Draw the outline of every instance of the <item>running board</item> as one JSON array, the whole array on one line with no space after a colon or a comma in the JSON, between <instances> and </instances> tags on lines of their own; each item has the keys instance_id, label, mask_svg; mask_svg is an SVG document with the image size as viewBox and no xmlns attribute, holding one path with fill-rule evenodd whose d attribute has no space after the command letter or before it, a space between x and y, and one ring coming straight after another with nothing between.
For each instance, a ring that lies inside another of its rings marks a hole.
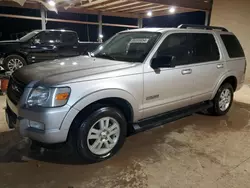
<instances>
[{"instance_id":1,"label":"running board","mask_svg":"<svg viewBox=\"0 0 250 188\"><path fill-rule=\"evenodd\" d=\"M144 131L150 129L169 123L188 116L192 115L197 112L199 112L205 110L209 108L213 105L211 101L206 101L208 102L205 102L193 105L176 110L165 113L139 121L137 123L133 124L133 127L135 132L133 133L136 133Z\"/></svg>"}]
</instances>

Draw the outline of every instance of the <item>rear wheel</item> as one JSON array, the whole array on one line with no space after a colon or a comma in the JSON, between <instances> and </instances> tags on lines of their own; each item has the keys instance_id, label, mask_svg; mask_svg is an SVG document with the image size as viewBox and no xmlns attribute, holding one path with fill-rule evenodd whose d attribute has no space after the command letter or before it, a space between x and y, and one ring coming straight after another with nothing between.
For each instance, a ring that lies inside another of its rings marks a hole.
<instances>
[{"instance_id":1,"label":"rear wheel","mask_svg":"<svg viewBox=\"0 0 250 188\"><path fill-rule=\"evenodd\" d=\"M26 62L24 58L18 55L10 55L8 56L4 59L3 66L6 71L10 71L13 72L18 69L26 65Z\"/></svg>"},{"instance_id":2,"label":"rear wheel","mask_svg":"<svg viewBox=\"0 0 250 188\"><path fill-rule=\"evenodd\" d=\"M216 95L213 100L213 107L212 107L207 111L213 115L219 116L224 115L229 111L233 101L234 91L232 86L230 83L226 83L222 85L221 85L216 94Z\"/></svg>"},{"instance_id":3,"label":"rear wheel","mask_svg":"<svg viewBox=\"0 0 250 188\"><path fill-rule=\"evenodd\" d=\"M80 123L74 131L75 131L73 138L74 144L78 152L83 159L88 162L92 163L101 161L109 158L116 154L123 145L126 137L127 129L127 124L125 119L122 113L118 109L110 107L102 107L94 112L84 120Z\"/></svg>"}]
</instances>

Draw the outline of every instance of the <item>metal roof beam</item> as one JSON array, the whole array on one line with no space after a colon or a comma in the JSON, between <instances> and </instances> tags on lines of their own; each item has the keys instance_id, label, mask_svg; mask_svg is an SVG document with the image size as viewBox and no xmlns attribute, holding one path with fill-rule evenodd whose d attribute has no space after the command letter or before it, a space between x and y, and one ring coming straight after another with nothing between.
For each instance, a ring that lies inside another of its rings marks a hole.
<instances>
[{"instance_id":1,"label":"metal roof beam","mask_svg":"<svg viewBox=\"0 0 250 188\"><path fill-rule=\"evenodd\" d=\"M113 6L117 4L125 3L124 2L124 0L110 0L107 2L103 2L96 4L88 6L88 9L96 9L104 7Z\"/></svg>"},{"instance_id":2,"label":"metal roof beam","mask_svg":"<svg viewBox=\"0 0 250 188\"><path fill-rule=\"evenodd\" d=\"M188 8L196 10L203 10L205 11L210 9L210 3L206 2L202 0L138 0L138 1L150 3L155 3L163 5L174 6L184 8ZM134 0L129 0L132 1Z\"/></svg>"},{"instance_id":3,"label":"metal roof beam","mask_svg":"<svg viewBox=\"0 0 250 188\"><path fill-rule=\"evenodd\" d=\"M95 0L97 1L92 1L87 3L83 3L81 7L89 7L93 6L103 3L107 2L106 3L110 0ZM83 2L82 0L81 2Z\"/></svg>"},{"instance_id":4,"label":"metal roof beam","mask_svg":"<svg viewBox=\"0 0 250 188\"><path fill-rule=\"evenodd\" d=\"M173 15L173 14L169 13L170 12L163 10L165 11L157 11L153 12L153 13L152 17L163 16L169 15ZM185 9L181 9L177 11L174 13L175 16L177 14L189 12L193 12L194 11L189 9L183 10Z\"/></svg>"},{"instance_id":5,"label":"metal roof beam","mask_svg":"<svg viewBox=\"0 0 250 188\"><path fill-rule=\"evenodd\" d=\"M38 9L40 10L41 5L38 3L25 3L24 6L20 6L20 5L14 2L6 1L0 1L0 6L7 7L25 8L30 9ZM74 13L87 14L91 14L98 15L99 10L90 10L86 9L79 7L81 8L72 8L64 9L63 7L59 7L57 8L58 12ZM138 18L138 16L133 14L125 13L120 13L109 11L107 12L103 12L101 13L105 16L125 17L130 18Z\"/></svg>"},{"instance_id":6,"label":"metal roof beam","mask_svg":"<svg viewBox=\"0 0 250 188\"><path fill-rule=\"evenodd\" d=\"M130 8L139 4L141 3L139 2L124 2L124 3L117 6L114 6L109 8L105 8L104 11L112 11L117 12L115 11L120 11L124 8L127 9L125 8Z\"/></svg>"},{"instance_id":7,"label":"metal roof beam","mask_svg":"<svg viewBox=\"0 0 250 188\"><path fill-rule=\"evenodd\" d=\"M128 12L141 12L152 11L152 13L155 9L159 9L159 8L163 9L167 9L169 7L161 5L156 5L152 6L152 5L149 7L140 8L128 10Z\"/></svg>"}]
</instances>

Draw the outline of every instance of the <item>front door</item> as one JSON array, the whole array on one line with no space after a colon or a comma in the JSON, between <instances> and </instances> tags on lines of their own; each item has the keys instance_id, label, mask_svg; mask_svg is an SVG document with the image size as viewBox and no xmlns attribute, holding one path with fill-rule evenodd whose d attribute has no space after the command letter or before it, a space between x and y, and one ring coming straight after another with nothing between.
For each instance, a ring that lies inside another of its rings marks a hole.
<instances>
[{"instance_id":1,"label":"front door","mask_svg":"<svg viewBox=\"0 0 250 188\"><path fill-rule=\"evenodd\" d=\"M143 100L144 118L145 118L169 111L184 107L189 105L191 101L191 97L193 93L194 82L194 78L192 74L192 70L189 65L190 49L189 34L185 33L173 33L175 34L170 34L165 38L153 57L154 58L158 56L172 56L173 58L172 63L171 61L172 66L170 67L154 69L147 64L145 64L144 71L144 96Z\"/></svg>"},{"instance_id":2,"label":"front door","mask_svg":"<svg viewBox=\"0 0 250 188\"><path fill-rule=\"evenodd\" d=\"M27 46L29 54L28 55L28 61L31 63L39 62L47 60L52 60L57 58L58 57L58 53L57 44L60 42L59 33L54 31L44 31L40 33L33 38L32 41L29 46Z\"/></svg>"},{"instance_id":3,"label":"front door","mask_svg":"<svg viewBox=\"0 0 250 188\"><path fill-rule=\"evenodd\" d=\"M219 51L218 45L220 45L216 40L216 39L212 33L192 33L192 56L190 59L190 63L192 67L194 79L194 83L195 83L193 88L194 92L192 98L192 104L197 103L208 100L210 99L215 88L217 84L225 72L226 71L225 62L221 59L222 54Z\"/></svg>"}]
</instances>

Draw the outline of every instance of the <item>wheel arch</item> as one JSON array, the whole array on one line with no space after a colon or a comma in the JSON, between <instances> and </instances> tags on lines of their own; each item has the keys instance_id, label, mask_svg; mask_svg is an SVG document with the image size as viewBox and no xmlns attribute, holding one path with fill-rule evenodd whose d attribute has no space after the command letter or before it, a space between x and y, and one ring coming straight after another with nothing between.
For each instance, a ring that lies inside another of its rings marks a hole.
<instances>
[{"instance_id":1,"label":"wheel arch","mask_svg":"<svg viewBox=\"0 0 250 188\"><path fill-rule=\"evenodd\" d=\"M84 118L89 115L92 112L98 108L98 105L103 105L103 104L112 106L118 108L124 115L128 123L135 121L140 115L138 112L139 110L138 105L135 99L130 93L126 92L127 91L112 89L114 90L106 90L93 93L79 100L78 102L74 104L64 119L60 129L67 129L69 130L75 122L76 121L80 118Z\"/></svg>"},{"instance_id":2,"label":"wheel arch","mask_svg":"<svg viewBox=\"0 0 250 188\"><path fill-rule=\"evenodd\" d=\"M232 86L235 92L236 90L238 85L238 81L236 75L234 74L227 74L223 76L217 84L213 92L212 99L214 98L218 90L222 84L226 83L230 83Z\"/></svg>"},{"instance_id":3,"label":"wheel arch","mask_svg":"<svg viewBox=\"0 0 250 188\"><path fill-rule=\"evenodd\" d=\"M13 51L6 53L4 56L4 58L6 58L11 55L16 55L20 56L25 59L26 63L27 62L27 58L26 58L25 54L22 53L17 51Z\"/></svg>"}]
</instances>

